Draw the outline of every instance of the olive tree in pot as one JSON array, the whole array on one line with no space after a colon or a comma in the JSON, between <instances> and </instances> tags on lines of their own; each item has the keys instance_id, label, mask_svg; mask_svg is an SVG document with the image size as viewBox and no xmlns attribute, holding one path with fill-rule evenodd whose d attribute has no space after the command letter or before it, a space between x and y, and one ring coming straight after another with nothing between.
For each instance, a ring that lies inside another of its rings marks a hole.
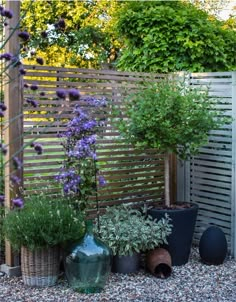
<instances>
[{"instance_id":1,"label":"olive tree in pot","mask_svg":"<svg viewBox=\"0 0 236 302\"><path fill-rule=\"evenodd\" d=\"M186 85L184 81L177 80L173 78L150 82L139 86L136 91L128 95L123 104L125 110L121 111L119 107L113 107L114 121L120 132L128 141L138 148L154 148L165 153L165 204L158 207L152 208L148 213L159 220L167 212L172 220L173 230L171 234L168 238L168 249L171 255L173 265L181 265L186 263L189 257L197 214L198 206L188 203L190 201L181 201L175 204L171 203L170 199L169 180L169 158L170 154L175 153L181 159L186 160L192 155L197 154L199 147L207 143L208 139L208 134L210 130L217 129L225 123L229 123L232 121L215 108L215 100L209 97L208 90L200 90Z\"/></svg>"},{"instance_id":2,"label":"olive tree in pot","mask_svg":"<svg viewBox=\"0 0 236 302\"><path fill-rule=\"evenodd\" d=\"M162 244L167 242L166 238L171 233L172 227L168 215L162 218L158 221L154 220L151 216L144 215L141 211L134 209L129 205L121 205L108 208L107 209L105 214L98 218L95 229L98 236L112 249L113 255L113 260L112 271L115 272L124 274L138 272L140 265L140 253L148 251L160 246Z\"/></svg>"}]
</instances>

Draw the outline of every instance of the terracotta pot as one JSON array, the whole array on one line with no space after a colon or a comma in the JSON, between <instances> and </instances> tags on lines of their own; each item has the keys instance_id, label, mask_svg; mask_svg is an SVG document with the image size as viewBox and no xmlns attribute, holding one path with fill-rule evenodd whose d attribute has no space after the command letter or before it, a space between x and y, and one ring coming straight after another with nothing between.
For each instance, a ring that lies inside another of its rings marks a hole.
<instances>
[{"instance_id":1,"label":"terracotta pot","mask_svg":"<svg viewBox=\"0 0 236 302\"><path fill-rule=\"evenodd\" d=\"M171 275L172 269L172 263L170 254L166 249L162 248L157 248L147 253L147 267L152 274L157 277L163 279L167 278Z\"/></svg>"}]
</instances>

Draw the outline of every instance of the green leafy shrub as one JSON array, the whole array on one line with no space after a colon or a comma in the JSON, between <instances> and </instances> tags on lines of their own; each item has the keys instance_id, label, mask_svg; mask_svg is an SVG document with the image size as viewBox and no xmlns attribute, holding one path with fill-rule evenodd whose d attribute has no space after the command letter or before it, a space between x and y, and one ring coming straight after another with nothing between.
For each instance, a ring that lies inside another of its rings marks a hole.
<instances>
[{"instance_id":1,"label":"green leafy shrub","mask_svg":"<svg viewBox=\"0 0 236 302\"><path fill-rule=\"evenodd\" d=\"M24 246L31 250L62 244L74 240L78 239L84 234L84 217L72 208L64 199L40 194L42 195L34 195L25 199L25 206L21 209L15 209L7 213L3 223L3 229L6 237L12 245L14 249L19 250L21 246Z\"/></svg>"},{"instance_id":2,"label":"green leafy shrub","mask_svg":"<svg viewBox=\"0 0 236 302\"><path fill-rule=\"evenodd\" d=\"M124 44L118 63L118 68L122 70L149 72L168 72L185 70L193 72L214 71L224 71L235 70L236 64L236 32L228 28L225 23L218 20L203 11L198 9L193 5L179 1L126 1L121 3L120 8L116 13L116 17L117 21L114 27L114 31L118 31L117 36Z\"/></svg>"},{"instance_id":3,"label":"green leafy shrub","mask_svg":"<svg viewBox=\"0 0 236 302\"><path fill-rule=\"evenodd\" d=\"M193 155L198 153L199 148L208 142L208 135L210 130L219 129L222 125L233 122L231 118L226 116L224 112L219 110L215 106L217 101L213 98L210 98L207 90L193 88L186 85L184 81L163 79L158 82L150 82L139 86L135 92L130 94L124 101L122 105L126 109L122 111L120 107L113 107L114 123L121 133L127 140L138 148L156 148L161 151L165 152L165 200L166 206L170 206L169 187L167 182L169 179L169 153L175 153L182 159L186 159Z\"/></svg>"},{"instance_id":4,"label":"green leafy shrub","mask_svg":"<svg viewBox=\"0 0 236 302\"><path fill-rule=\"evenodd\" d=\"M143 215L139 210L132 208L126 205L120 205L108 208L105 214L100 217L95 226L95 232L112 250L114 255L131 255L135 252L139 252L153 249L159 246L163 243L167 243L167 237L171 232L172 226L170 223L170 218L167 216L159 221L153 220L152 217Z\"/></svg>"},{"instance_id":5,"label":"green leafy shrub","mask_svg":"<svg viewBox=\"0 0 236 302\"><path fill-rule=\"evenodd\" d=\"M198 152L198 148L208 142L208 135L210 130L218 129L221 126L231 122L231 118L226 117L223 112L215 109L216 100L209 97L208 91L197 89L187 85L182 81L164 79L158 82L147 83L138 87L136 92L130 94L124 101L125 111L120 112L119 109L114 107L114 115L120 118L113 121L119 129L122 135L130 142L138 148L157 148L165 152L173 152L183 159L185 159Z\"/></svg>"}]
</instances>

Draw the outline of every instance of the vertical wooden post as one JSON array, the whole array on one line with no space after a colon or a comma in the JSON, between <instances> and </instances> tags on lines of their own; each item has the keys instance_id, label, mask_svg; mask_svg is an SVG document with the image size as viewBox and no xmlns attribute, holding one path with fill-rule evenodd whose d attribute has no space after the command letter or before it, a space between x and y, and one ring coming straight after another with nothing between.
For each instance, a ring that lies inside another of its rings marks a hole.
<instances>
[{"instance_id":1,"label":"vertical wooden post","mask_svg":"<svg viewBox=\"0 0 236 302\"><path fill-rule=\"evenodd\" d=\"M234 119L232 123L232 169L231 190L231 206L232 204L231 213L231 252L233 255L235 259L236 257L236 190L235 186L236 176L236 71L232 72L232 116Z\"/></svg>"},{"instance_id":2,"label":"vertical wooden post","mask_svg":"<svg viewBox=\"0 0 236 302\"><path fill-rule=\"evenodd\" d=\"M7 208L11 208L11 199L19 195L19 188L16 186L10 186L10 179L11 175L17 175L23 182L23 174L22 169L15 171L12 160L15 155L22 161L22 152L23 138L22 134L23 130L22 107L22 99L23 101L22 92L21 78L19 75L19 70L18 66L12 66L7 71L7 73L4 90L4 98L7 109L5 116L5 121L10 124L5 128L4 135L4 140L8 150L5 159L5 204ZM20 0L14 1L6 1L6 9L13 10L14 17L8 20L9 24L6 28L5 35L6 39L17 26L20 19ZM8 52L18 57L20 47L18 35L18 30L15 30L5 47L5 52ZM6 241L5 255L7 266L15 266L19 265L18 261L18 257L14 257L10 244Z\"/></svg>"},{"instance_id":3,"label":"vertical wooden post","mask_svg":"<svg viewBox=\"0 0 236 302\"><path fill-rule=\"evenodd\" d=\"M175 203L177 199L177 187L176 189L177 183L177 157L174 153L170 153L172 154L169 154L170 170L169 174L170 176L170 201L171 203Z\"/></svg>"}]
</instances>

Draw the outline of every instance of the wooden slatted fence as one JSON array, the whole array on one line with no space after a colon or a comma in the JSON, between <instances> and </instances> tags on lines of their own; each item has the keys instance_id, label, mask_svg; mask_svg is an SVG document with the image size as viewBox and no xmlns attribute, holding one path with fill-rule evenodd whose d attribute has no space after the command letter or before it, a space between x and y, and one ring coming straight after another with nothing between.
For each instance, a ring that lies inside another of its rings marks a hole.
<instances>
[{"instance_id":1,"label":"wooden slatted fence","mask_svg":"<svg viewBox=\"0 0 236 302\"><path fill-rule=\"evenodd\" d=\"M122 104L122 98L137 87L138 83L149 80L151 81L161 79L163 75L154 76L147 73L131 73L106 70L95 70L68 68L57 68L45 66L29 66L25 66L27 73L24 79L26 88L24 90L24 119L25 143L35 139L43 145L44 151L42 155L36 155L29 146L24 150L24 187L28 193L33 192L44 191L48 183L52 184L51 193L56 193L61 190L59 185L55 184L54 177L58 173L64 155L58 134L65 131L67 121L72 118L72 113L74 105L82 102L73 102L57 99L56 90L60 88L66 89L75 88L80 91L82 99L88 96L99 98L104 97L115 104ZM105 109L104 116L106 120L106 125L98 142L97 150L99 167L105 177L107 184L104 188L100 188L98 194L100 207L122 203L135 202L141 203L146 202L150 203L161 201L164 195L164 156L155 150L149 150L141 151L135 150L121 139L118 132L113 126L109 109ZM34 108L25 101L32 98L38 102L38 107ZM38 89L34 91L31 89L32 85L37 85Z\"/></svg>"}]
</instances>

